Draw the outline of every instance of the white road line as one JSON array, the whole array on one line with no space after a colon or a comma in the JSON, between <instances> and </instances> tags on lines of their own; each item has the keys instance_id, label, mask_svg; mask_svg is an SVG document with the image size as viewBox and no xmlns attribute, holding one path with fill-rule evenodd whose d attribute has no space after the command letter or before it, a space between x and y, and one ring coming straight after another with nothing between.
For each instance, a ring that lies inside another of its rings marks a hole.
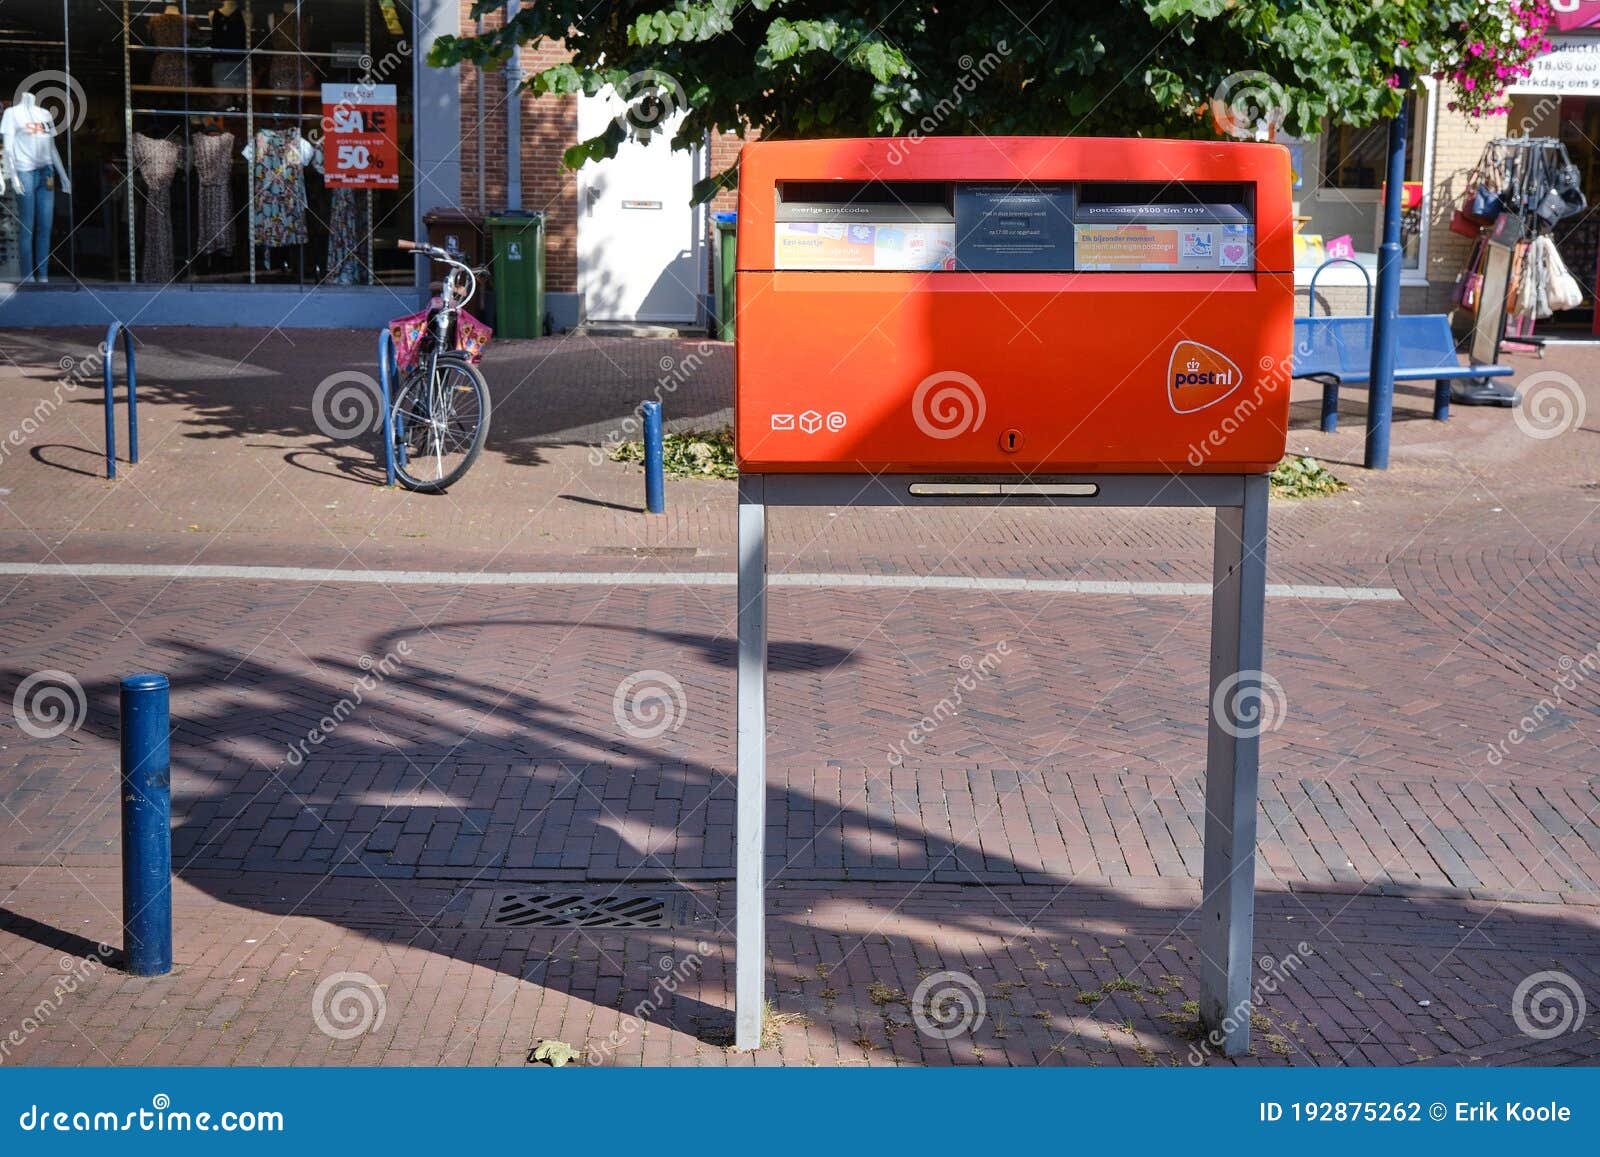
<instances>
[{"instance_id":1,"label":"white road line","mask_svg":"<svg viewBox=\"0 0 1600 1157\"><path fill-rule=\"evenodd\" d=\"M131 578L148 579L465 586L734 586L733 572L584 572L580 571L486 572L370 570L259 566L96 563L72 564L0 563L0 575L19 577ZM881 588L1164 597L1202 597L1212 593L1207 583L1027 579L956 576L914 576L795 572L772 574L772 586L839 588ZM1404 601L1396 588L1290 584L1268 584L1268 597L1332 601Z\"/></svg>"}]
</instances>

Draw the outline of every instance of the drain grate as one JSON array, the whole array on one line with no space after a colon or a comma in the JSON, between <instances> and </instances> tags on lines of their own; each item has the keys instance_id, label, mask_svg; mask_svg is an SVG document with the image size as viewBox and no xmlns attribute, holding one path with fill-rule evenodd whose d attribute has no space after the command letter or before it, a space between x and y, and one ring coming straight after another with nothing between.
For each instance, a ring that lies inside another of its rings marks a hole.
<instances>
[{"instance_id":1,"label":"drain grate","mask_svg":"<svg viewBox=\"0 0 1600 1157\"><path fill-rule=\"evenodd\" d=\"M590 896L574 893L557 893L545 891L496 892L485 921L485 927L501 927L646 929L666 927L669 911L668 901L659 896L620 895Z\"/></svg>"}]
</instances>

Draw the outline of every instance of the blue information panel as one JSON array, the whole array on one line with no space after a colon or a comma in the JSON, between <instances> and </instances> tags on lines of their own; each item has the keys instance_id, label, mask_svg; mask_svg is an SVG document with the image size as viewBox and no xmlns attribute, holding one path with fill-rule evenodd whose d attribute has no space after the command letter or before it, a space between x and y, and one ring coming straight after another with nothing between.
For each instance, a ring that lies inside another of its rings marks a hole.
<instances>
[{"instance_id":1,"label":"blue information panel","mask_svg":"<svg viewBox=\"0 0 1600 1157\"><path fill-rule=\"evenodd\" d=\"M1559 1155L1600 1153L1596 1069L1046 1069L842 1070L753 1068L621 1070L568 1066L558 1069L182 1069L0 1070L0 1153L257 1152L406 1154L464 1148L576 1154L645 1145L650 1152L814 1154L884 1147L893 1154L917 1145L931 1152L1078 1152L1147 1153L1182 1146L1248 1146L1252 1152L1371 1154L1551 1152ZM752 1066L749 1055L727 1053L728 1064Z\"/></svg>"}]
</instances>

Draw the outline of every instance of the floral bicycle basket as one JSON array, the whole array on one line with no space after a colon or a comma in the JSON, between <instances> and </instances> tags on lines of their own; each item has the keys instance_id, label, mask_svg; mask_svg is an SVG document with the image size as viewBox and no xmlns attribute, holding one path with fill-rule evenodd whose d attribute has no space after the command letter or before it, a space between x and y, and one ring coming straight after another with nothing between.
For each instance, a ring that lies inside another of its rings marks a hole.
<instances>
[{"instance_id":1,"label":"floral bicycle basket","mask_svg":"<svg viewBox=\"0 0 1600 1157\"><path fill-rule=\"evenodd\" d=\"M397 368L403 373L414 367L417 360L417 350L427 325L429 312L443 303L436 296L426 310L393 320L388 324L395 348ZM455 350L466 353L471 364L477 364L492 335L492 329L463 309L457 313Z\"/></svg>"}]
</instances>

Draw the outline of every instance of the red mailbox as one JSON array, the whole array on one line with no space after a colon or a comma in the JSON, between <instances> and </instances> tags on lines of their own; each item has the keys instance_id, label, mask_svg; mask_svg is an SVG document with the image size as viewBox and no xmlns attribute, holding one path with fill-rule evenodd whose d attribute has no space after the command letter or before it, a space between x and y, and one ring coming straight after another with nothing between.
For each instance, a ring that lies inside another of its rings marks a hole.
<instances>
[{"instance_id":1,"label":"red mailbox","mask_svg":"<svg viewBox=\"0 0 1600 1157\"><path fill-rule=\"evenodd\" d=\"M738 225L736 420L738 462L746 472L1255 473L1270 470L1284 454L1289 395L1293 286L1290 167L1284 147L1259 143L1077 138L929 138L755 142L743 149Z\"/></svg>"}]
</instances>

